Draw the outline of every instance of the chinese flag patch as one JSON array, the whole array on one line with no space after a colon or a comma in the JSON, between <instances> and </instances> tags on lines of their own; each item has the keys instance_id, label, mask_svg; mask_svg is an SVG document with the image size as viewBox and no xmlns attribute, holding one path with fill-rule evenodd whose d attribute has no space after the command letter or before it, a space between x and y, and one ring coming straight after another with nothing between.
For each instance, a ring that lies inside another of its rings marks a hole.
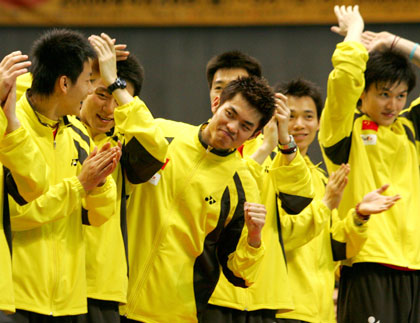
<instances>
[{"instance_id":1,"label":"chinese flag patch","mask_svg":"<svg viewBox=\"0 0 420 323\"><path fill-rule=\"evenodd\" d=\"M362 125L362 130L371 130L378 131L378 124L373 121L367 120L363 120Z\"/></svg>"}]
</instances>

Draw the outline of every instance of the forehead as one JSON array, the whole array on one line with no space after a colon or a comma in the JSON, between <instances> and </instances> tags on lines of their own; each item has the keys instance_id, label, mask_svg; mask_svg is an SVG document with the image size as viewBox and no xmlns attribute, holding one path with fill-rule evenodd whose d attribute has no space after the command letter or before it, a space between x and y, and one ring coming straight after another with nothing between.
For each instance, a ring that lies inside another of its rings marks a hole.
<instances>
[{"instance_id":1,"label":"forehead","mask_svg":"<svg viewBox=\"0 0 420 323\"><path fill-rule=\"evenodd\" d=\"M368 91L373 90L373 89L377 91L388 91L397 93L404 92L408 90L408 86L407 82L403 81L398 81L393 83L389 82L378 82L371 85L374 85L369 87Z\"/></svg>"},{"instance_id":2,"label":"forehead","mask_svg":"<svg viewBox=\"0 0 420 323\"><path fill-rule=\"evenodd\" d=\"M245 76L249 76L249 75L246 69L242 68L220 68L222 69L218 69L214 75L213 80L213 84L220 83L228 83L238 78L239 77Z\"/></svg>"},{"instance_id":3,"label":"forehead","mask_svg":"<svg viewBox=\"0 0 420 323\"><path fill-rule=\"evenodd\" d=\"M261 113L245 99L239 92L231 99L224 102L220 110L229 109L233 110L234 114L242 121L247 123L251 123L257 127L262 117Z\"/></svg>"},{"instance_id":4,"label":"forehead","mask_svg":"<svg viewBox=\"0 0 420 323\"><path fill-rule=\"evenodd\" d=\"M300 97L292 96L287 96L288 98L288 103L289 107L292 111L299 112L312 112L316 114L316 107L315 103L311 97L307 96Z\"/></svg>"}]
</instances>

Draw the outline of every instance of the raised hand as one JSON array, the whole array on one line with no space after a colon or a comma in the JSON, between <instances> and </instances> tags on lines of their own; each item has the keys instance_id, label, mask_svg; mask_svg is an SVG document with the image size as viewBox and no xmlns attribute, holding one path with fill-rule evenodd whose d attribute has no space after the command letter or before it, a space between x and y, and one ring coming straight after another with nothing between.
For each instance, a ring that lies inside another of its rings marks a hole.
<instances>
[{"instance_id":1,"label":"raised hand","mask_svg":"<svg viewBox=\"0 0 420 323\"><path fill-rule=\"evenodd\" d=\"M126 60L130 53L130 52L125 50L127 46L126 44L118 44L114 46L116 55L116 59L117 61L121 61ZM115 39L112 40L115 42Z\"/></svg>"},{"instance_id":2,"label":"raised hand","mask_svg":"<svg viewBox=\"0 0 420 323\"><path fill-rule=\"evenodd\" d=\"M264 205L261 204L245 202L244 207L244 212L245 222L247 226L248 230L248 244L254 248L258 248L261 244L261 232L263 227L265 223L265 217L267 212Z\"/></svg>"},{"instance_id":3,"label":"raised hand","mask_svg":"<svg viewBox=\"0 0 420 323\"><path fill-rule=\"evenodd\" d=\"M21 51L15 51L4 57L0 64L0 105L3 106L12 88L15 83L17 77L27 72L28 72L28 67L32 64L28 60L28 56L21 53Z\"/></svg>"},{"instance_id":4,"label":"raised hand","mask_svg":"<svg viewBox=\"0 0 420 323\"><path fill-rule=\"evenodd\" d=\"M108 86L114 82L117 76L116 55L116 50L114 44L115 40L112 40L107 34L103 33L100 36L96 35L92 35L88 38L91 44L95 50L98 56L98 61L101 77L105 85Z\"/></svg>"},{"instance_id":5,"label":"raised hand","mask_svg":"<svg viewBox=\"0 0 420 323\"><path fill-rule=\"evenodd\" d=\"M342 164L339 169L331 174L328 181L323 199L324 204L331 210L332 210L338 207L343 195L344 188L346 187L348 180L347 176L350 172L350 168L349 164Z\"/></svg>"},{"instance_id":6,"label":"raised hand","mask_svg":"<svg viewBox=\"0 0 420 323\"><path fill-rule=\"evenodd\" d=\"M20 123L16 115L16 82L15 82L10 90L5 102L3 106L3 111L8 121L6 130L6 134L11 132L19 128L20 127Z\"/></svg>"},{"instance_id":7,"label":"raised hand","mask_svg":"<svg viewBox=\"0 0 420 323\"><path fill-rule=\"evenodd\" d=\"M385 51L383 50L389 49L396 46L398 41L399 41L399 37L392 34L388 32L380 32L378 33L370 31L365 31L362 35L362 42L369 52L376 50L381 51Z\"/></svg>"},{"instance_id":8,"label":"raised hand","mask_svg":"<svg viewBox=\"0 0 420 323\"><path fill-rule=\"evenodd\" d=\"M387 189L389 186L389 184L385 184L380 188L369 193L364 196L363 200L359 203L358 208L358 213L366 216L371 214L375 214L383 212L391 208L401 197L399 194L392 196L388 196L382 195Z\"/></svg>"},{"instance_id":9,"label":"raised hand","mask_svg":"<svg viewBox=\"0 0 420 323\"><path fill-rule=\"evenodd\" d=\"M337 18L338 26L332 26L331 29L333 32L346 37L345 40L361 41L361 35L363 31L364 27L364 22L362 17L359 12L359 8L356 4L354 7L350 6L346 6L334 6L334 12Z\"/></svg>"},{"instance_id":10,"label":"raised hand","mask_svg":"<svg viewBox=\"0 0 420 323\"><path fill-rule=\"evenodd\" d=\"M288 129L289 122L291 113L287 103L287 97L280 93L276 93L276 109L274 115L277 121L278 135L278 142L281 144L286 144L290 142L290 139Z\"/></svg>"}]
</instances>

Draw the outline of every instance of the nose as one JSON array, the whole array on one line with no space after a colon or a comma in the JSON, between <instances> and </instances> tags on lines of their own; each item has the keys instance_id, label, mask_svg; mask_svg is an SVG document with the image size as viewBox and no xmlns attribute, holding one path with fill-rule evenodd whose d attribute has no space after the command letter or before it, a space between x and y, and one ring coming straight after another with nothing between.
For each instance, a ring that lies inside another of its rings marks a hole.
<instances>
[{"instance_id":1,"label":"nose","mask_svg":"<svg viewBox=\"0 0 420 323\"><path fill-rule=\"evenodd\" d=\"M235 121L231 121L227 123L227 127L228 131L232 134L236 134L238 127L238 123L235 119Z\"/></svg>"},{"instance_id":2,"label":"nose","mask_svg":"<svg viewBox=\"0 0 420 323\"><path fill-rule=\"evenodd\" d=\"M296 119L295 117L294 124L294 129L300 129L304 128L304 119L301 117L297 117Z\"/></svg>"},{"instance_id":3,"label":"nose","mask_svg":"<svg viewBox=\"0 0 420 323\"><path fill-rule=\"evenodd\" d=\"M103 111L108 115L109 115L113 114L115 109L117 106L116 100L113 98L111 98L107 100L104 102L103 108Z\"/></svg>"}]
</instances>

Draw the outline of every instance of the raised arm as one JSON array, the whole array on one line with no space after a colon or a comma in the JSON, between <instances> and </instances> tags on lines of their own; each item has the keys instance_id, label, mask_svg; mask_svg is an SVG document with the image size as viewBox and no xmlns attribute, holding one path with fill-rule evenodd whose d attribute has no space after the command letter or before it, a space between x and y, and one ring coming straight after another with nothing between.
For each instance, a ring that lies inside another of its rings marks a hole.
<instances>
[{"instance_id":1,"label":"raised arm","mask_svg":"<svg viewBox=\"0 0 420 323\"><path fill-rule=\"evenodd\" d=\"M165 158L169 143L164 136L159 126L146 106L138 97L133 98L126 88L117 88L111 93L119 105L114 112L115 127L118 132L124 135L123 152L121 163L130 182L136 184L148 181L164 164ZM113 40L107 34L101 34L101 36L92 35L89 39L97 52L101 77L104 83L107 87L115 82L117 78L116 53Z\"/></svg>"},{"instance_id":2,"label":"raised arm","mask_svg":"<svg viewBox=\"0 0 420 323\"><path fill-rule=\"evenodd\" d=\"M363 20L359 12L356 8L348 7L335 7L335 11L337 16L339 26L333 27L333 31L341 34L346 35L345 41L338 44L332 58L333 70L329 75L327 91L327 97L324 110L321 117L319 136L319 140L322 147L327 158L326 163L331 162L338 167L343 163L347 163L355 114L358 113L357 104L363 92L365 84L364 75L368 58L368 53L366 49L360 41L363 28Z\"/></svg>"},{"instance_id":3,"label":"raised arm","mask_svg":"<svg viewBox=\"0 0 420 323\"><path fill-rule=\"evenodd\" d=\"M362 35L362 42L368 50L370 52L375 50L382 51L388 49L395 50L405 55L416 65L420 68L420 51L418 43L412 41L391 33L384 31L378 33L370 31L365 31Z\"/></svg>"}]
</instances>

